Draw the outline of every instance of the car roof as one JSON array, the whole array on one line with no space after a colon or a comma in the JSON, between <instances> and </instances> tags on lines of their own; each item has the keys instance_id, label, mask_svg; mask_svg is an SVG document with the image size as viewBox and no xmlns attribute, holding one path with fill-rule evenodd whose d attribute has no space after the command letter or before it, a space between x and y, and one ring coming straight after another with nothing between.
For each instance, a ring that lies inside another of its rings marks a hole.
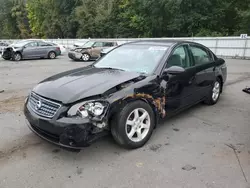
<instances>
[{"instance_id":1,"label":"car roof","mask_svg":"<svg viewBox=\"0 0 250 188\"><path fill-rule=\"evenodd\" d=\"M117 41L115 41L109 40L111 41L107 40L100 40L96 39L98 40L90 40L86 42L104 42L102 43L106 42L113 43L117 43Z\"/></svg>"},{"instance_id":2,"label":"car roof","mask_svg":"<svg viewBox=\"0 0 250 188\"><path fill-rule=\"evenodd\" d=\"M161 39L163 40L143 40L130 42L127 44L138 44L149 45L153 45L168 46L168 47L179 44L183 43L187 43L201 45L201 44L189 41L183 40L166 39Z\"/></svg>"}]
</instances>

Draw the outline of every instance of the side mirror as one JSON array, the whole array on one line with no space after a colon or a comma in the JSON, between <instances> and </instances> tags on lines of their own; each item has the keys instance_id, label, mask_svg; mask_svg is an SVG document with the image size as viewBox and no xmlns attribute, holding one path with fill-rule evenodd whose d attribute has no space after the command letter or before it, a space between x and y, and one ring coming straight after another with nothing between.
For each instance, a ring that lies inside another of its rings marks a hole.
<instances>
[{"instance_id":1,"label":"side mirror","mask_svg":"<svg viewBox=\"0 0 250 188\"><path fill-rule=\"evenodd\" d=\"M223 65L225 62L225 60L221 58L218 58L215 62L217 66Z\"/></svg>"},{"instance_id":2,"label":"side mirror","mask_svg":"<svg viewBox=\"0 0 250 188\"><path fill-rule=\"evenodd\" d=\"M172 66L170 67L165 69L163 73L163 75L170 75L168 74L173 75L177 75L181 73L185 72L185 69L179 66Z\"/></svg>"}]
</instances>

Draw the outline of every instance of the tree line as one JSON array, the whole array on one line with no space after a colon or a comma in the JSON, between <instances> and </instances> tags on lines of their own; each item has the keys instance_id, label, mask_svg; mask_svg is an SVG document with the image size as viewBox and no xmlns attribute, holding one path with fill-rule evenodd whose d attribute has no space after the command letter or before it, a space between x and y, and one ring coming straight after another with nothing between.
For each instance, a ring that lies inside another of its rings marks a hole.
<instances>
[{"instance_id":1,"label":"tree line","mask_svg":"<svg viewBox=\"0 0 250 188\"><path fill-rule=\"evenodd\" d=\"M180 37L203 36L236 36L242 33L249 33L250 29L250 0L0 0L0 38L5 39L13 39L17 38L21 39L28 38L91 38L148 37Z\"/></svg>"}]
</instances>

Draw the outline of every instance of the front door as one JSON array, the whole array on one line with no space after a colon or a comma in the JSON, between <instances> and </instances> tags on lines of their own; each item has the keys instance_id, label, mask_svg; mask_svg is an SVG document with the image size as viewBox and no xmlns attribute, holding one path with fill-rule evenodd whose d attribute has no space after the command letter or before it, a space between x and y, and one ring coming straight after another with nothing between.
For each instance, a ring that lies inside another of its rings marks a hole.
<instances>
[{"instance_id":1,"label":"front door","mask_svg":"<svg viewBox=\"0 0 250 188\"><path fill-rule=\"evenodd\" d=\"M169 75L167 83L166 92L166 111L169 112L173 112L185 107L194 103L194 98L193 94L196 89L196 87L194 83L195 77L195 71L188 49L188 45L180 45L175 48L172 52L168 60L167 59L166 67L164 68L168 68L172 66L179 66L185 69L185 72L179 74L173 75Z\"/></svg>"},{"instance_id":2,"label":"front door","mask_svg":"<svg viewBox=\"0 0 250 188\"><path fill-rule=\"evenodd\" d=\"M24 46L23 52L22 54L24 59L26 59L38 57L37 53L38 47L38 46L37 42L31 42L27 44Z\"/></svg>"}]
</instances>

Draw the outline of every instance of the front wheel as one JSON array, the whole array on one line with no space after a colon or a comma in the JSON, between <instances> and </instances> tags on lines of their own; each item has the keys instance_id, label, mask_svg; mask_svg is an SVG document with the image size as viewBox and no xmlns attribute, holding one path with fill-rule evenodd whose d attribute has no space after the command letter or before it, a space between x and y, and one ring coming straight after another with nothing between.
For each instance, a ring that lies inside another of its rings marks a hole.
<instances>
[{"instance_id":1,"label":"front wheel","mask_svg":"<svg viewBox=\"0 0 250 188\"><path fill-rule=\"evenodd\" d=\"M82 56L82 60L85 61L85 62L90 60L90 55L86 53L83 53Z\"/></svg>"},{"instance_id":2,"label":"front wheel","mask_svg":"<svg viewBox=\"0 0 250 188\"><path fill-rule=\"evenodd\" d=\"M222 85L221 80L218 78L217 78L212 87L208 97L204 102L209 105L213 105L217 103L220 97Z\"/></svg>"},{"instance_id":3,"label":"front wheel","mask_svg":"<svg viewBox=\"0 0 250 188\"><path fill-rule=\"evenodd\" d=\"M20 53L16 52L13 56L13 60L16 61L20 61L22 59L22 55Z\"/></svg>"},{"instance_id":4,"label":"front wheel","mask_svg":"<svg viewBox=\"0 0 250 188\"><path fill-rule=\"evenodd\" d=\"M146 103L142 101L136 101L128 104L116 115L111 125L111 132L113 136L113 137L118 144L125 148L132 149L134 149L142 147L150 138L152 134L155 124L155 118L154 113L151 107Z\"/></svg>"}]
</instances>

